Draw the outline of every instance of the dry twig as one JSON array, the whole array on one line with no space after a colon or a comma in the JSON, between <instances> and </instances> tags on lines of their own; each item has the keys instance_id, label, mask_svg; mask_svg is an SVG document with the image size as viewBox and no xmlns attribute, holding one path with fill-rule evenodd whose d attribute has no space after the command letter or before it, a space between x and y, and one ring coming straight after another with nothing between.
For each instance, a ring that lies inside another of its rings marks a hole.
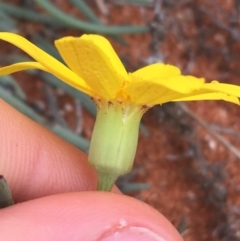
<instances>
[{"instance_id":1,"label":"dry twig","mask_svg":"<svg viewBox=\"0 0 240 241\"><path fill-rule=\"evenodd\" d=\"M240 159L240 151L236 148L227 140L223 137L215 132L208 123L203 120L199 117L193 112L184 104L182 103L178 103L179 107L187 114L199 124L205 129L207 130L209 134L210 134L214 137L224 146L239 159Z\"/></svg>"}]
</instances>

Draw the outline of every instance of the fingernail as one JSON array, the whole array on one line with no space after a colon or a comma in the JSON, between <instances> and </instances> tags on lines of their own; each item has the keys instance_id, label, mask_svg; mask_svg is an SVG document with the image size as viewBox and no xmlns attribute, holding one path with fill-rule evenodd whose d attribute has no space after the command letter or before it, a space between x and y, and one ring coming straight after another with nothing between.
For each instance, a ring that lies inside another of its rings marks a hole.
<instances>
[{"instance_id":1,"label":"fingernail","mask_svg":"<svg viewBox=\"0 0 240 241\"><path fill-rule=\"evenodd\" d=\"M104 236L103 235L99 241L134 241L132 240L141 241L166 241L168 240L161 236L160 236L154 232L146 228L142 227L126 227L113 231L113 229L110 233L106 233Z\"/></svg>"}]
</instances>

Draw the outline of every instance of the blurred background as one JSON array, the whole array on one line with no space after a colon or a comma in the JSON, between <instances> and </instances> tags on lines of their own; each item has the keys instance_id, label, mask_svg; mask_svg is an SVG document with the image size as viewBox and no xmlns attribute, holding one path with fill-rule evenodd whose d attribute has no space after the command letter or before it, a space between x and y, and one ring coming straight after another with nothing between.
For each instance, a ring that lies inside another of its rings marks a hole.
<instances>
[{"instance_id":1,"label":"blurred background","mask_svg":"<svg viewBox=\"0 0 240 241\"><path fill-rule=\"evenodd\" d=\"M53 44L54 40L68 35L79 36L85 33L97 33L103 35L109 39L129 72L154 62L162 62L176 65L186 74L204 77L209 81L216 79L222 82L240 84L240 1L236 0L87 0L71 0L67 1L55 0L0 0L0 31L8 31L17 33L25 37L55 57L62 61ZM149 204L165 215L179 231L186 241L203 241L208 240L231 241L240 240L240 125L239 120L240 110L238 106L221 101L170 103L154 107L145 114L141 124L139 143L134 168L129 175L119 178L117 184L123 192ZM0 97L26 115L87 153L96 114L95 106L87 96L68 86L52 76L37 70L33 70L8 76L0 77ZM0 67L16 62L30 59L28 55L1 40L0 45Z\"/></svg>"}]
</instances>

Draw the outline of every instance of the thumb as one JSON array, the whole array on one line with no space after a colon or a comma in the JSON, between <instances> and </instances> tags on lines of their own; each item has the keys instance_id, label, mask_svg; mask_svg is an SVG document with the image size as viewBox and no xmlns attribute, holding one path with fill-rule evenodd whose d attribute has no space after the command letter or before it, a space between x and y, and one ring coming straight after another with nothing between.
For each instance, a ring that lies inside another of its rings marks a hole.
<instances>
[{"instance_id":1,"label":"thumb","mask_svg":"<svg viewBox=\"0 0 240 241\"><path fill-rule=\"evenodd\" d=\"M0 210L0 226L1 240L15 241L21 239L27 241L38 240L52 241L74 240L101 241L135 240L142 241L182 241L182 239L175 229L165 217L149 206L135 199L118 194L99 192L83 192L79 193L69 193L54 195L25 202Z\"/></svg>"}]
</instances>

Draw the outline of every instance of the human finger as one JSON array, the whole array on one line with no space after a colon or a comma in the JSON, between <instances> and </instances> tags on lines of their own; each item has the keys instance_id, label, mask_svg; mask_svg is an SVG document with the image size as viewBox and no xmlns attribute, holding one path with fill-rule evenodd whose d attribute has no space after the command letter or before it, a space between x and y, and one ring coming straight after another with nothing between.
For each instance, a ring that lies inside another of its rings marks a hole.
<instances>
[{"instance_id":1,"label":"human finger","mask_svg":"<svg viewBox=\"0 0 240 241\"><path fill-rule=\"evenodd\" d=\"M26 241L34 240L36 241L44 240L48 241L75 240L102 241L134 240L141 241L182 241L181 237L169 221L157 211L146 204L135 199L122 195L104 192L80 192L78 193L68 193L55 195L37 199L22 203L0 210L0 226L1 240L14 241L20 237Z\"/></svg>"},{"instance_id":2,"label":"human finger","mask_svg":"<svg viewBox=\"0 0 240 241\"><path fill-rule=\"evenodd\" d=\"M86 155L78 149L28 118L0 99L0 174L4 175L12 191L15 202L24 201L48 195L65 192L88 190L95 190L97 183L96 173L93 169L87 162Z\"/></svg>"}]
</instances>

